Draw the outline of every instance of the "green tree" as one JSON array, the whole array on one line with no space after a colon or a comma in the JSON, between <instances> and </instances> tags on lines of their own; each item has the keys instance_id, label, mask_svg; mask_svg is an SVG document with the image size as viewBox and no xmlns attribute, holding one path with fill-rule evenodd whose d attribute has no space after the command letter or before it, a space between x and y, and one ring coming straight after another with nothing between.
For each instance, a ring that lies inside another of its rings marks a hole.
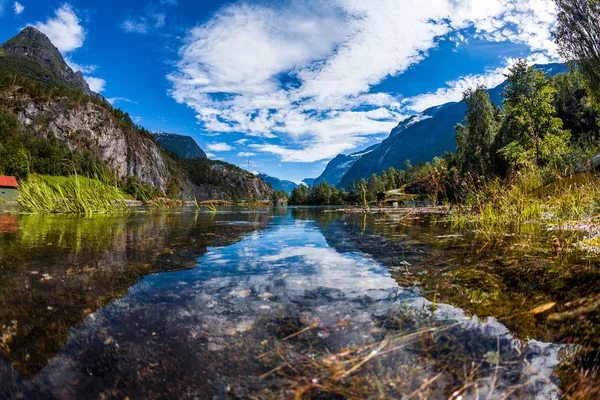
<instances>
[{"instance_id":1,"label":"green tree","mask_svg":"<svg viewBox=\"0 0 600 400\"><path fill-rule=\"evenodd\" d=\"M22 148L15 151L11 151L5 159L3 166L3 170L5 174L13 176L20 180L25 180L28 178L29 170L30 166L29 157L26 151Z\"/></svg>"},{"instance_id":2,"label":"green tree","mask_svg":"<svg viewBox=\"0 0 600 400\"><path fill-rule=\"evenodd\" d=\"M556 0L558 15L558 21L555 33L556 42L563 57L574 62L582 75L596 100L600 102L600 2L596 0Z\"/></svg>"},{"instance_id":3,"label":"green tree","mask_svg":"<svg viewBox=\"0 0 600 400\"><path fill-rule=\"evenodd\" d=\"M288 198L286 192L279 190L273 192L272 200L274 205L278 205L280 201L287 202Z\"/></svg>"},{"instance_id":4,"label":"green tree","mask_svg":"<svg viewBox=\"0 0 600 400\"><path fill-rule=\"evenodd\" d=\"M479 86L474 90L470 89L465 92L463 99L467 106L465 121L465 125L460 125L456 127L457 150L456 155L459 164L464 172L470 172L480 175L484 175L492 170L493 153L493 149L498 129L498 123L496 119L497 112L490 100L487 88L483 86Z\"/></svg>"},{"instance_id":5,"label":"green tree","mask_svg":"<svg viewBox=\"0 0 600 400\"><path fill-rule=\"evenodd\" d=\"M558 164L569 150L569 133L562 130L563 124L561 120L555 116L556 111L553 105L556 91L552 86L543 72L527 65L525 61L521 60L510 69L510 73L507 77L508 85L504 91L504 118L500 129L499 140L499 153L508 164L517 168L529 165L543 166L549 164Z\"/></svg>"},{"instance_id":6,"label":"green tree","mask_svg":"<svg viewBox=\"0 0 600 400\"><path fill-rule=\"evenodd\" d=\"M591 103L580 74L576 72L571 72L556 75L552 80L552 85L556 90L556 94L554 104L558 117L563 121L564 129L571 131L573 143L587 148L596 147L598 139L600 139L600 128L598 122L598 113L595 107Z\"/></svg>"}]
</instances>

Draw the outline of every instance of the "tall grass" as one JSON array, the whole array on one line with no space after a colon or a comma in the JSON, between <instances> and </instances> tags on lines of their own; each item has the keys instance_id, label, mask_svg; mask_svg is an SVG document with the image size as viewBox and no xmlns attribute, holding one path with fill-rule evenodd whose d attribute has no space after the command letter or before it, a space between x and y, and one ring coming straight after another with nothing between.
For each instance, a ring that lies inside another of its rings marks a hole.
<instances>
[{"instance_id":1,"label":"tall grass","mask_svg":"<svg viewBox=\"0 0 600 400\"><path fill-rule=\"evenodd\" d=\"M97 179L92 179L76 175L66 177L35 175L31 175L28 181L22 183L20 187L20 195L17 201L21 211L25 213L57 213L80 214L107 213L123 212L128 210L124 195L119 188L102 182Z\"/></svg>"},{"instance_id":2,"label":"tall grass","mask_svg":"<svg viewBox=\"0 0 600 400\"><path fill-rule=\"evenodd\" d=\"M560 184L547 186L543 191L538 190L543 186L544 180L540 171L531 170L516 175L512 182L507 183L498 179L486 183L465 181L463 192L463 202L451 213L451 220L455 226L464 226L470 223L485 231L494 231L512 229L533 222L547 222L562 223L574 221L579 221L591 218L600 210L600 179L590 174L589 179L574 179L572 184L570 179L563 179Z\"/></svg>"}]
</instances>

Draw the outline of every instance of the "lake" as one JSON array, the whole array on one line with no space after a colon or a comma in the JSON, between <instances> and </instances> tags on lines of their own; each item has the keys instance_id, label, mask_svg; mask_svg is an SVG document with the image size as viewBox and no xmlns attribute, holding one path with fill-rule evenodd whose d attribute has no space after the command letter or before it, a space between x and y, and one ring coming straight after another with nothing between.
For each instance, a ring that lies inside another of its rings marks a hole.
<instances>
[{"instance_id":1,"label":"lake","mask_svg":"<svg viewBox=\"0 0 600 400\"><path fill-rule=\"evenodd\" d=\"M348 214L322 209L298 208L222 208L216 213L190 212L83 217L0 214L0 399L187 399L270 398L345 399L377 398L434 399L558 399L564 394L597 395L599 354L600 259L571 246L584 234L564 229L546 230L530 225L516 232L493 235L452 228L441 215L406 212L383 214Z\"/></svg>"}]
</instances>

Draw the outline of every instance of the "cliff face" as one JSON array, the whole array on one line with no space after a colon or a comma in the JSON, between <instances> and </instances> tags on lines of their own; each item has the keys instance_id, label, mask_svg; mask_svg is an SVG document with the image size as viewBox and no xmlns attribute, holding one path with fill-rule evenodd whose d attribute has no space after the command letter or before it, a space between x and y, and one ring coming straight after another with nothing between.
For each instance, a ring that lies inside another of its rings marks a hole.
<instances>
[{"instance_id":1,"label":"cliff face","mask_svg":"<svg viewBox=\"0 0 600 400\"><path fill-rule=\"evenodd\" d=\"M18 99L13 98L11 102L20 122L26 129L30 129L40 136L45 137L52 133L59 141L65 142L71 150L90 150L100 159L104 161L116 171L119 177L136 176L144 183L166 191L168 183L171 178L166 160L158 146L151 140L139 134L124 131L106 109L92 102L88 102L83 105L78 104L74 106L70 100L66 99L40 103L31 101L25 95Z\"/></svg>"}]
</instances>

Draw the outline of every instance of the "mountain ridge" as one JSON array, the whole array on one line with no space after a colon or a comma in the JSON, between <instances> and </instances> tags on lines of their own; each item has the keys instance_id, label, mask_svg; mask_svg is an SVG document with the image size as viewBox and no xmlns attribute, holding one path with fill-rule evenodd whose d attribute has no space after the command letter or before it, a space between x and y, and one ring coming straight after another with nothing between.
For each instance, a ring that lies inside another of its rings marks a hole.
<instances>
[{"instance_id":1,"label":"mountain ridge","mask_svg":"<svg viewBox=\"0 0 600 400\"><path fill-rule=\"evenodd\" d=\"M341 188L346 188L363 178L368 179L371 174L378 174L389 168L402 169L408 159L414 165L424 162L431 161L435 156L440 157L447 152L454 152L456 148L456 134L454 129L456 125L463 122L466 110L465 102L452 102L429 108L423 112L410 117L400 122L397 127L392 130L389 137L382 142L379 148L359 158L342 178L337 186ZM544 65L534 65L539 69L550 75L569 71L565 65L556 63ZM497 105L501 105L502 99L502 92L507 83L503 83L488 90L491 101Z\"/></svg>"},{"instance_id":2,"label":"mountain ridge","mask_svg":"<svg viewBox=\"0 0 600 400\"><path fill-rule=\"evenodd\" d=\"M299 186L295 183L290 181L284 180L274 177L268 175L263 173L257 173L256 176L263 180L267 183L271 185L275 191L282 191L289 195L291 194L292 190Z\"/></svg>"},{"instance_id":3,"label":"mountain ridge","mask_svg":"<svg viewBox=\"0 0 600 400\"><path fill-rule=\"evenodd\" d=\"M166 150L175 154L179 157L184 159L193 158L208 158L206 154L193 138L190 136L176 134L163 132L153 132L154 136L160 145L166 149Z\"/></svg>"},{"instance_id":4,"label":"mountain ridge","mask_svg":"<svg viewBox=\"0 0 600 400\"><path fill-rule=\"evenodd\" d=\"M53 44L47 36L37 29L31 26L26 28L17 35L0 45L0 59L11 57L16 58L10 61L17 64L24 61L18 59L25 59L34 61L38 63L42 66L58 80L65 82L82 90L88 95L98 95L92 92L81 71L74 72L65 61L61 53Z\"/></svg>"},{"instance_id":5,"label":"mountain ridge","mask_svg":"<svg viewBox=\"0 0 600 400\"><path fill-rule=\"evenodd\" d=\"M364 150L347 155L345 154L340 154L330 161L321 175L312 182L311 186L318 185L323 182L326 182L331 185L337 186L346 173L351 169L354 164L360 157L377 149L382 144L376 144Z\"/></svg>"}]
</instances>

